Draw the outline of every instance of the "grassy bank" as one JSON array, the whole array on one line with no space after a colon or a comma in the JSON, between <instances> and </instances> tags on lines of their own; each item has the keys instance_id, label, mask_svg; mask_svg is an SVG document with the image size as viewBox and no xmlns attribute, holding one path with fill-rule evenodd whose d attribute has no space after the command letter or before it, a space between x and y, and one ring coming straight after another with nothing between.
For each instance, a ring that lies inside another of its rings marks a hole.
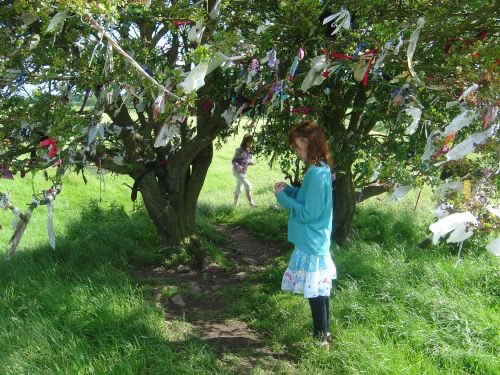
<instances>
[{"instance_id":1,"label":"grassy bank","mask_svg":"<svg viewBox=\"0 0 500 375\"><path fill-rule=\"evenodd\" d=\"M428 234L430 199L425 190L415 211L416 194L411 194L402 201L391 205L386 197L371 199L360 206L355 217L353 238L345 246L333 249L340 279L330 302L332 332L335 339L330 353L323 353L309 343L310 317L307 303L301 297L281 292L278 288L291 250L286 243L286 212L274 209L272 184L281 178L278 170L270 170L263 159L249 170L259 208L251 209L245 204L236 210L231 206L234 181L230 167L230 159L239 139L234 138L216 153L200 198L198 223L205 244L224 262L218 248L221 240L211 227L214 223L223 223L244 227L259 237L282 242L284 252L263 273L250 275L243 287L221 289L221 301L234 317L248 322L277 353L285 353L287 363L274 368L257 361L253 373L323 374L495 374L498 368L499 294L498 261L471 242L465 244L458 264L456 247L444 244L426 249L417 248L416 243ZM141 207L130 202L126 178L106 175L103 182L89 172L89 185L81 185L81 176L70 176L65 179L63 193L57 198L54 219L56 231L56 250L49 249L46 230L46 208L37 209L15 256L9 262L0 257L0 374L40 373L99 374L238 374L239 354L220 356L205 342L194 335L189 324L181 320L170 320L161 307L149 299L140 283L129 272L134 267L162 263L153 226ZM10 190L14 203L21 207L30 200L32 184L29 177L12 181L0 180L2 191ZM14 218L9 212L0 212L0 242L5 248L12 231L8 224ZM36 189L47 188L44 178L37 176L33 183Z\"/></svg>"}]
</instances>

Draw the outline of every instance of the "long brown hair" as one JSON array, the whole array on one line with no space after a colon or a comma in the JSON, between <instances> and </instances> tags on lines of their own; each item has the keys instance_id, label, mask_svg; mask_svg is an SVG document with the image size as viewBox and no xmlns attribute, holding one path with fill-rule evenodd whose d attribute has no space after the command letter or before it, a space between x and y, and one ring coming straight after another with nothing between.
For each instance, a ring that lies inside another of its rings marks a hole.
<instances>
[{"instance_id":1,"label":"long brown hair","mask_svg":"<svg viewBox=\"0 0 500 375\"><path fill-rule=\"evenodd\" d=\"M250 145L253 143L253 137L251 134L248 134L244 135L241 143L240 146L243 149L248 150Z\"/></svg>"},{"instance_id":2,"label":"long brown hair","mask_svg":"<svg viewBox=\"0 0 500 375\"><path fill-rule=\"evenodd\" d=\"M307 152L307 164L314 164L319 166L321 161L325 162L333 169L333 161L331 157L329 143L322 128L312 121L305 121L300 123L289 132L288 138L289 144L296 147L296 139L299 137L308 139Z\"/></svg>"}]
</instances>

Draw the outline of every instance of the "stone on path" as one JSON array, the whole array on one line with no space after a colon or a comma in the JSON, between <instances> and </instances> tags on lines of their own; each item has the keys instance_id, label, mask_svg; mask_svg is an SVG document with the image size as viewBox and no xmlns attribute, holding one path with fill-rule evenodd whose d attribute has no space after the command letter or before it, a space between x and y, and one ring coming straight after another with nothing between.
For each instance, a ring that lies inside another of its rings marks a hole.
<instances>
[{"instance_id":1,"label":"stone on path","mask_svg":"<svg viewBox=\"0 0 500 375\"><path fill-rule=\"evenodd\" d=\"M186 305L186 304L183 299L181 295L180 294L176 294L178 295L175 295L170 298L173 303L182 307Z\"/></svg>"}]
</instances>

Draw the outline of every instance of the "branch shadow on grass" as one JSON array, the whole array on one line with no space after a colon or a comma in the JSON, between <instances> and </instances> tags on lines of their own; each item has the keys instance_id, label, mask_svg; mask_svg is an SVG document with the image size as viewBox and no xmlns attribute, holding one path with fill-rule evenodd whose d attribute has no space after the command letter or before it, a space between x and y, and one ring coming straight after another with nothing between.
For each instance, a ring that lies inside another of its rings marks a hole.
<instances>
[{"instance_id":1,"label":"branch shadow on grass","mask_svg":"<svg viewBox=\"0 0 500 375\"><path fill-rule=\"evenodd\" d=\"M83 208L78 220L66 223L63 235L57 235L57 250L44 246L19 250L10 261L0 260L0 373L29 372L52 372L143 373L189 373L194 369L198 372L209 372L217 367L216 357L212 350L207 350L207 344L192 337L185 338L182 346L175 344L181 335L164 321L163 312L152 304L144 304L142 293L132 282L128 271L130 258L144 257L146 253L158 253L155 229L143 211L127 215L123 207L112 205L108 208L102 208L95 202ZM156 261L156 254L149 261Z\"/></svg>"}]
</instances>

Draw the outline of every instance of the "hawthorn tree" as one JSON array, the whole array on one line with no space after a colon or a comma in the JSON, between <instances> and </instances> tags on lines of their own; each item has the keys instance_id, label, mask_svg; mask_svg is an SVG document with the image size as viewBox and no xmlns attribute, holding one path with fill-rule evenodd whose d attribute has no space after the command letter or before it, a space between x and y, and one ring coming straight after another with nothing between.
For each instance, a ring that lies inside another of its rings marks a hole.
<instances>
[{"instance_id":1,"label":"hawthorn tree","mask_svg":"<svg viewBox=\"0 0 500 375\"><path fill-rule=\"evenodd\" d=\"M307 118L316 120L330 137L335 164L335 239L340 243L348 237L356 203L396 187L395 197L411 188L429 184L435 187L451 180L468 180L477 194L449 198L454 200L456 211L474 209L477 217L488 216L481 227L487 232L498 228L498 218L484 211L485 202L477 203L484 194L478 186L486 182L490 189L485 200L494 205L498 180L498 140L494 137L498 92L498 36L495 32L495 4L485 1L452 1L437 4L433 1L360 1L356 2L298 0L280 2L261 29L256 57L262 64L242 85L241 90L253 107L254 113L265 117L265 125L259 133L260 150L279 163L291 183L300 183L302 168L287 144L287 133L295 123ZM476 152L472 158L449 159L447 151L465 140L472 134L490 128L490 133L482 148L472 147ZM464 128L444 135L443 129L454 121ZM465 112L474 115L466 128L458 116Z\"/></svg>"},{"instance_id":2,"label":"hawthorn tree","mask_svg":"<svg viewBox=\"0 0 500 375\"><path fill-rule=\"evenodd\" d=\"M207 264L209 258L196 236L195 215L197 200L213 155L213 141L220 133L229 134L235 127L221 116L229 106L231 98L229 89L235 80L232 66L250 52L241 28L253 29L260 23L259 12L266 11L266 1L235 2L216 0L203 1L171 0L97 2L71 1L23 1L4 1L0 7L0 119L2 176L19 178L33 171L46 171L54 185L39 195L37 204L49 204L61 188L61 176L70 169L84 174L86 165L92 164L115 173L128 175L134 179L131 194L132 199L141 194L147 211L156 227L166 256L177 247L184 246L202 266ZM27 214L22 217L25 225L16 231L16 238L9 251L13 252L29 218ZM16 207L2 194L3 207Z\"/></svg>"}]
</instances>

